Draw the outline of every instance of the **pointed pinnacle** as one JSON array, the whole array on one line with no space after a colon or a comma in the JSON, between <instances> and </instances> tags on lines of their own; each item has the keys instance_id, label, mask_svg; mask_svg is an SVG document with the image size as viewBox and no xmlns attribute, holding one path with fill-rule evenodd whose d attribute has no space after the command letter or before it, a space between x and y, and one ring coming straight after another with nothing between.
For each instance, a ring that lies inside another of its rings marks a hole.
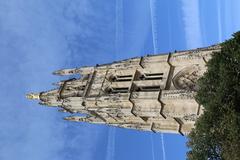
<instances>
[{"instance_id":1,"label":"pointed pinnacle","mask_svg":"<svg viewBox=\"0 0 240 160\"><path fill-rule=\"evenodd\" d=\"M26 94L26 98L32 100L40 100L40 94L38 93L28 93L30 94Z\"/></svg>"}]
</instances>

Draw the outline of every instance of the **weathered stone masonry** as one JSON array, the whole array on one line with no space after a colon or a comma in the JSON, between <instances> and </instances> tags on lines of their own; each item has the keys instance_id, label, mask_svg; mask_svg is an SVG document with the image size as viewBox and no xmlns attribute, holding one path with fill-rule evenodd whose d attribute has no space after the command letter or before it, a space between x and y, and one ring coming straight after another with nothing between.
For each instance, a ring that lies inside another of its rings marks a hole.
<instances>
[{"instance_id":1,"label":"weathered stone masonry","mask_svg":"<svg viewBox=\"0 0 240 160\"><path fill-rule=\"evenodd\" d=\"M71 79L59 82L55 84L59 88L48 91L39 93L33 93L26 95L30 99L39 99L42 105L61 107L60 111L72 113L74 115L65 118L65 120L71 121L95 123L100 124L106 124L119 127L157 132L178 133L186 135L191 131L197 118L203 113L203 108L196 102L194 98L197 88L196 82L203 74L206 70L206 63L214 52L217 52L221 50L220 45L210 46L210 47L164 54L145 56L125 60L108 64L100 65L93 67L85 67L70 69L65 69L54 72L57 75L68 75L79 74L82 76L77 79ZM81 113L87 116L77 116L73 113Z\"/></svg>"}]
</instances>

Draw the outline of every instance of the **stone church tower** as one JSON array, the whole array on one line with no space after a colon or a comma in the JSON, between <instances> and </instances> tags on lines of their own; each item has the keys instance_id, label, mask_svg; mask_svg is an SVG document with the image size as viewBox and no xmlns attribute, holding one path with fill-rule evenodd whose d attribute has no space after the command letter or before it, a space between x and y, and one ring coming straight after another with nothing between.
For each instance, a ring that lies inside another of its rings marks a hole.
<instances>
[{"instance_id":1,"label":"stone church tower","mask_svg":"<svg viewBox=\"0 0 240 160\"><path fill-rule=\"evenodd\" d=\"M60 111L72 113L74 115L63 118L68 121L85 122L100 124L105 124L119 127L156 132L179 133L186 136L194 126L196 118L203 113L203 108L196 102L194 98L197 87L196 82L203 74L206 70L206 63L214 52L218 52L221 49L219 45L211 46L210 47L158 55L151 55L124 60L108 64L98 65L94 67L85 67L70 69L65 69L54 72L57 75L68 75L79 74L80 78L74 79L70 79L56 83L59 88L44 92L27 94L27 98L40 100L39 104L51 106L61 107Z\"/></svg>"}]
</instances>

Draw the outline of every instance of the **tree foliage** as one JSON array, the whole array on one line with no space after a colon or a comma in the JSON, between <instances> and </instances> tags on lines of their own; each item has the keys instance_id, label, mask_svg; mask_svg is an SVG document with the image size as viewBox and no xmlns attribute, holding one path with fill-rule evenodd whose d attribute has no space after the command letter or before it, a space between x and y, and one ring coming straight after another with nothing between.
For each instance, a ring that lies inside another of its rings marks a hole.
<instances>
[{"instance_id":1,"label":"tree foliage","mask_svg":"<svg viewBox=\"0 0 240 160\"><path fill-rule=\"evenodd\" d=\"M189 135L188 146L190 150L187 155L189 160L240 160L240 31L234 34L232 39L228 40L221 44L222 47L221 52L213 54L212 59L207 64L208 70L199 81L199 90L196 97L197 102L204 106L204 114L200 116L195 125L195 127Z\"/></svg>"}]
</instances>

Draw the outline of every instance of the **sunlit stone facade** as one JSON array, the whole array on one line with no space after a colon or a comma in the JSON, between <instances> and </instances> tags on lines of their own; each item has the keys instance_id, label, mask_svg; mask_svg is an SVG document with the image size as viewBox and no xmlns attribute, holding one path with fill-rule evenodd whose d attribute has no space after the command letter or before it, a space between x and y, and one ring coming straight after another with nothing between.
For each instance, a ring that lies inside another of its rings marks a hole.
<instances>
[{"instance_id":1,"label":"sunlit stone facade","mask_svg":"<svg viewBox=\"0 0 240 160\"><path fill-rule=\"evenodd\" d=\"M202 48L165 54L151 55L129 59L108 64L98 65L94 67L85 67L70 69L65 69L54 72L57 75L70 75L79 74L80 78L70 79L56 83L58 88L49 91L26 95L30 99L39 99L42 105L61 107L60 111L71 113L73 115L65 118L66 121L86 122L98 124L105 124L120 127L140 130L157 132L178 133L186 136L194 126L195 121L203 112L202 107L196 102L194 98L197 88L196 82L203 74L206 70L206 63L214 52L218 52L222 48L218 45ZM81 113L85 116L80 116L75 113Z\"/></svg>"}]
</instances>

